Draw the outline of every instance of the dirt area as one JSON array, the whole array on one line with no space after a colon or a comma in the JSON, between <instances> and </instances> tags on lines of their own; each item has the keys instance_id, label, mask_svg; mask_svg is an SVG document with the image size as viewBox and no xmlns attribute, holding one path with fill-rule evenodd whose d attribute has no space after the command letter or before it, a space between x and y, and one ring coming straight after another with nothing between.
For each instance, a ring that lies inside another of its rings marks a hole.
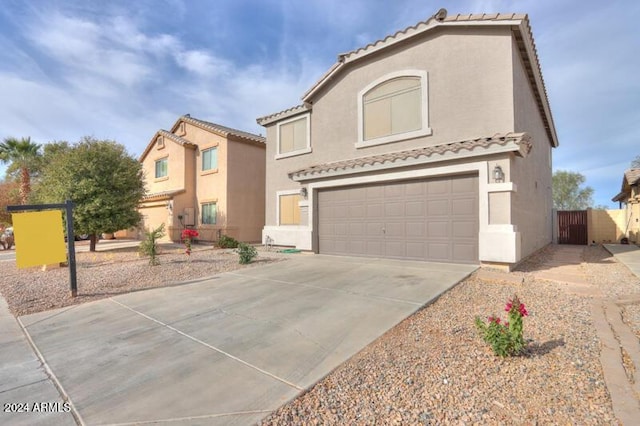
<instances>
[{"instance_id":1,"label":"dirt area","mask_svg":"<svg viewBox=\"0 0 640 426\"><path fill-rule=\"evenodd\" d=\"M210 246L194 245L192 254L188 257L181 245L168 245L161 249L159 257L160 265L150 266L148 258L139 256L137 247L116 248L107 251L81 252L76 253L78 297L72 298L70 292L69 268L65 267L56 267L45 270L41 268L17 269L14 262L1 262L3 278L0 282L0 292L6 300L12 313L19 316L86 302L134 291L177 284L209 277L220 273L283 260L287 258L274 251L260 250L258 257L250 265L240 265L237 253L230 249L217 249Z\"/></svg>"}]
</instances>

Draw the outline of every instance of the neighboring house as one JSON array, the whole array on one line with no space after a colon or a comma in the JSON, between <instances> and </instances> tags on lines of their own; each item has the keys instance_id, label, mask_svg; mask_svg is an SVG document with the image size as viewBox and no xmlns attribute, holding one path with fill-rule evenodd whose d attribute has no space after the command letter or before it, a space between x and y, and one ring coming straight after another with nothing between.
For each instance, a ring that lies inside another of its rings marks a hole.
<instances>
[{"instance_id":1,"label":"neighboring house","mask_svg":"<svg viewBox=\"0 0 640 426\"><path fill-rule=\"evenodd\" d=\"M222 126L185 115L179 118L170 131L160 130L154 135L139 160L143 165L148 193L141 202L139 209L143 217L143 228L154 229L164 223L168 238L174 241L180 241L180 232L186 227L197 228L200 240L215 241L223 234L231 236L241 241L259 242L264 224L265 180L265 139L260 136Z\"/></svg>"},{"instance_id":2,"label":"neighboring house","mask_svg":"<svg viewBox=\"0 0 640 426\"><path fill-rule=\"evenodd\" d=\"M481 263L509 268L552 241L551 150L558 142L528 18L519 14L446 15L444 9L430 19L361 48L338 56L338 62L302 96L303 105L257 119L267 132L266 221L262 240L327 254L364 256L449 262Z\"/></svg>"},{"instance_id":3,"label":"neighboring house","mask_svg":"<svg viewBox=\"0 0 640 426\"><path fill-rule=\"evenodd\" d=\"M612 201L620 203L621 209L623 203L625 206L625 231L624 235L631 242L636 244L640 243L640 168L628 169L624 174L622 183L621 192L614 197Z\"/></svg>"}]
</instances>

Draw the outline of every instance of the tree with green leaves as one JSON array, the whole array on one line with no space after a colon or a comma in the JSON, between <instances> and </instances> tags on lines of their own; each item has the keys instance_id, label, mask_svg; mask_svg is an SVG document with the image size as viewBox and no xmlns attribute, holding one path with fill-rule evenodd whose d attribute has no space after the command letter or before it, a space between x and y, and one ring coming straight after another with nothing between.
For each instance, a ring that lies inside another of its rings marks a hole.
<instances>
[{"instance_id":1,"label":"tree with green leaves","mask_svg":"<svg viewBox=\"0 0 640 426\"><path fill-rule=\"evenodd\" d=\"M583 210L593 205L593 201L592 197L594 191L590 186L582 187L586 179L581 173L559 170L554 173L552 178L553 196L553 204L555 209L562 210Z\"/></svg>"},{"instance_id":2,"label":"tree with green leaves","mask_svg":"<svg viewBox=\"0 0 640 426\"><path fill-rule=\"evenodd\" d=\"M141 218L137 208L139 202L145 194L142 166L135 158L128 154L123 146L112 140L98 140L90 137L86 137L76 144L72 145L60 142L48 150L46 163L43 167L41 177L36 191L38 199L45 203L59 203L69 199L75 203L74 212L74 231L78 234L90 234L90 251L95 251L97 236L102 233L111 233L138 225Z\"/></svg>"},{"instance_id":3,"label":"tree with green leaves","mask_svg":"<svg viewBox=\"0 0 640 426\"><path fill-rule=\"evenodd\" d=\"M17 172L19 176L20 187L19 191L21 204L27 205L31 191L31 181L32 173L39 168L39 160L41 156L41 145L32 142L30 137L18 139L9 137L4 139L0 146L0 161L4 164L9 164L7 171L7 176Z\"/></svg>"},{"instance_id":4,"label":"tree with green leaves","mask_svg":"<svg viewBox=\"0 0 640 426\"><path fill-rule=\"evenodd\" d=\"M15 205L20 203L19 187L19 183L12 181L9 180L5 181L0 181L0 227L4 224L11 224L11 214L5 208L10 205Z\"/></svg>"}]
</instances>

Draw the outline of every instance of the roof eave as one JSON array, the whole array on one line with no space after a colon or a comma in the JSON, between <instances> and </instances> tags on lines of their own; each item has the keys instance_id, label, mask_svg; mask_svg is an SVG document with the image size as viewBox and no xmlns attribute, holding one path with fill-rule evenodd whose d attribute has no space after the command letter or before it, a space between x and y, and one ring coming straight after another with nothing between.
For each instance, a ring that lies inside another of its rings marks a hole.
<instances>
[{"instance_id":1,"label":"roof eave","mask_svg":"<svg viewBox=\"0 0 640 426\"><path fill-rule=\"evenodd\" d=\"M333 169L314 172L292 172L288 173L289 178L297 182L302 182L330 177L355 174L381 170L412 166L459 159L506 153L514 153L519 156L526 157L530 151L531 146L527 139L520 143L515 140L511 140L502 145L498 144L486 147L477 147L470 150L463 150L456 152L448 151L440 154L436 153L425 156L423 155L416 158L411 158L400 160L387 161L349 167L337 167Z\"/></svg>"},{"instance_id":2,"label":"roof eave","mask_svg":"<svg viewBox=\"0 0 640 426\"><path fill-rule=\"evenodd\" d=\"M301 104L291 108L272 114L266 116L260 117L256 119L257 124L265 127L275 122L291 117L305 113L309 112L311 109L309 105L305 104Z\"/></svg>"}]
</instances>

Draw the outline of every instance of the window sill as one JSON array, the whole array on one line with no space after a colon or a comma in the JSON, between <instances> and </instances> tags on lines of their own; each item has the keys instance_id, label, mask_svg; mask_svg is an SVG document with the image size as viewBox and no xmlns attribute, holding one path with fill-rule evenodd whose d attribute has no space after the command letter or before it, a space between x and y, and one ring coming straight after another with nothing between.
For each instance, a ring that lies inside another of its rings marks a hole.
<instances>
[{"instance_id":1,"label":"window sill","mask_svg":"<svg viewBox=\"0 0 640 426\"><path fill-rule=\"evenodd\" d=\"M426 136L431 136L433 132L431 128L427 128L405 133L392 135L370 140L356 142L355 147L358 148L363 148L391 143L398 142L410 139Z\"/></svg>"},{"instance_id":2,"label":"window sill","mask_svg":"<svg viewBox=\"0 0 640 426\"><path fill-rule=\"evenodd\" d=\"M279 159L285 158L302 155L307 154L312 152L312 151L311 147L309 147L304 149L280 154L280 153L275 155L274 159L278 160Z\"/></svg>"},{"instance_id":3,"label":"window sill","mask_svg":"<svg viewBox=\"0 0 640 426\"><path fill-rule=\"evenodd\" d=\"M218 173L218 169L216 168L217 169L213 169L202 171L201 171L200 175L203 176L205 175L216 174Z\"/></svg>"},{"instance_id":4,"label":"window sill","mask_svg":"<svg viewBox=\"0 0 640 426\"><path fill-rule=\"evenodd\" d=\"M163 176L165 177L156 178L155 177L154 182L160 182L168 180L170 178L167 176Z\"/></svg>"}]
</instances>

